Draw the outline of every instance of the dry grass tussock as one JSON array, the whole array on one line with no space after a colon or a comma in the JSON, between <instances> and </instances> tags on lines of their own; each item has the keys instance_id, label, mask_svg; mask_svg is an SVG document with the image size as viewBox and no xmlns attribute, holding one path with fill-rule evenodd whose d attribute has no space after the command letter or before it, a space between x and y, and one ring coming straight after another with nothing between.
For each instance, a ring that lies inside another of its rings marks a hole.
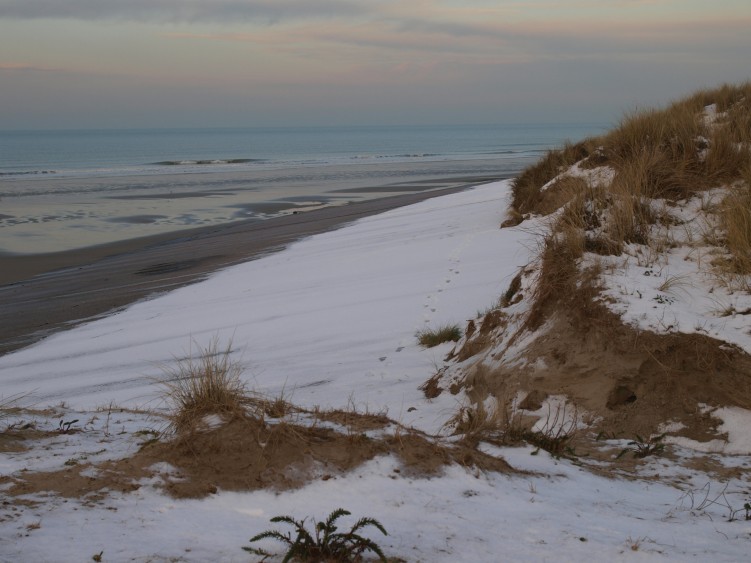
<instances>
[{"instance_id":1,"label":"dry grass tussock","mask_svg":"<svg viewBox=\"0 0 751 563\"><path fill-rule=\"evenodd\" d=\"M516 420L510 408L500 400L494 398L490 401L482 401L473 402L460 406L451 418L446 422L445 427L455 434L463 435L465 439L472 441L506 441L516 424Z\"/></svg>"},{"instance_id":2,"label":"dry grass tussock","mask_svg":"<svg viewBox=\"0 0 751 563\"><path fill-rule=\"evenodd\" d=\"M513 198L512 207L522 214L536 213L543 198L541 188L573 164L590 156L595 150L597 141L592 138L576 144L566 143L562 149L549 151L537 164L526 169L519 177L514 180L512 188Z\"/></svg>"},{"instance_id":3,"label":"dry grass tussock","mask_svg":"<svg viewBox=\"0 0 751 563\"><path fill-rule=\"evenodd\" d=\"M531 297L531 305L523 328L534 331L557 310L563 308L583 311L594 319L598 315L597 308L593 307L593 300L598 292L596 280L601 271L601 266L596 263L582 272L579 266L579 260L585 247L585 240L577 230L571 229L561 234L553 234L544 241L541 259L541 271Z\"/></svg>"},{"instance_id":4,"label":"dry grass tussock","mask_svg":"<svg viewBox=\"0 0 751 563\"><path fill-rule=\"evenodd\" d=\"M743 172L743 182L736 185L722 203L721 208L721 217L726 237L725 242L731 258L726 268L732 273L743 275L751 274L751 163Z\"/></svg>"},{"instance_id":5,"label":"dry grass tussock","mask_svg":"<svg viewBox=\"0 0 751 563\"><path fill-rule=\"evenodd\" d=\"M18 413L22 410L18 405L20 401L26 397L26 394L23 393L14 395L6 397L0 397L0 423L8 417Z\"/></svg>"},{"instance_id":6,"label":"dry grass tussock","mask_svg":"<svg viewBox=\"0 0 751 563\"><path fill-rule=\"evenodd\" d=\"M243 414L245 410L247 397L245 385L241 379L242 365L232 358L232 344L231 340L224 348L220 347L219 339L215 337L204 347L193 341L186 356L174 358L174 364L161 366L166 376L161 382L165 390L165 396L172 413L171 423L174 428L179 431L193 427L198 420L209 414L217 414L235 416Z\"/></svg>"},{"instance_id":7,"label":"dry grass tussock","mask_svg":"<svg viewBox=\"0 0 751 563\"><path fill-rule=\"evenodd\" d=\"M28 438L45 436L52 433L44 433L37 431L34 425L29 423L7 423L7 419L12 418L16 418L21 412L29 412L29 408L23 408L19 406L20 402L28 395L23 393L0 398L0 439L0 453L15 451L22 451L26 449L24 443Z\"/></svg>"},{"instance_id":8,"label":"dry grass tussock","mask_svg":"<svg viewBox=\"0 0 751 563\"><path fill-rule=\"evenodd\" d=\"M456 435L461 435L464 441L475 447L480 442L486 442L498 445L517 445L521 443L527 443L539 449L545 450L555 456L561 456L573 451L572 446L578 432L577 425L578 413L575 407L563 405L548 410L543 417L523 412L516 402L490 396L486 399L462 405L447 422L445 427Z\"/></svg>"}]
</instances>

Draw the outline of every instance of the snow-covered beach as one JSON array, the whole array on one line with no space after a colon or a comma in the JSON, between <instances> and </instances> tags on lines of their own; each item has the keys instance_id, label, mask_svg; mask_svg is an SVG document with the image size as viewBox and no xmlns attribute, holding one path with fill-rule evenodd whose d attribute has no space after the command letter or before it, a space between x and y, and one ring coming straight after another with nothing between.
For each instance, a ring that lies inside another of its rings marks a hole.
<instances>
[{"instance_id":1,"label":"snow-covered beach","mask_svg":"<svg viewBox=\"0 0 751 563\"><path fill-rule=\"evenodd\" d=\"M119 313L55 335L34 346L0 358L4 397L25 393L23 401L47 412L24 411L5 421L51 431L30 450L2 453L3 488L8 491L19 472L64 470L130 455L156 430L163 429L160 366L215 338L230 342L251 390L310 408L341 408L387 415L402 425L436 435L461 404L461 398L446 392L430 400L418 388L441 367L452 343L428 350L418 347L414 334L421 328L472 320L496 302L518 270L533 258L544 226L531 221L512 229L497 229L508 207L509 183L499 182L396 209L296 243L283 251L218 272L205 281L138 303ZM374 516L386 527L389 537L372 536L389 557L404 561L595 560L742 560L751 529L742 516L749 489L742 470L750 465L748 455L712 457L716 465L737 476L725 479L660 456L648 459L631 478L609 478L528 446L511 448L480 445L488 453L504 457L518 472L507 475L453 464L428 479L399 473L400 462L391 455L377 457L348 473L320 476L298 490L238 492L219 490L203 499L179 500L167 496L158 483L174 478L174 469L166 467L128 493L116 490L81 498L38 492L12 498L0 508L0 559L7 561L82 561L100 554L101 561L254 561L241 548L254 535L271 527L268 519L279 514L321 519L340 506L359 516ZM72 432L55 432L58 422L75 421ZM695 455L676 446L678 461ZM83 472L95 479L98 471L93 465ZM263 547L279 550L272 541Z\"/></svg>"}]
</instances>

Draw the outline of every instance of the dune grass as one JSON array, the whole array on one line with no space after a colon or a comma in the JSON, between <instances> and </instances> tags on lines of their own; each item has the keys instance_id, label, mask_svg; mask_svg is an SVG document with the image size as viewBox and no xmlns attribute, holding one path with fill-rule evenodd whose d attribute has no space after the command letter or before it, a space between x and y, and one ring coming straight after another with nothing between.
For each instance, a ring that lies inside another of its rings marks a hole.
<instances>
[{"instance_id":1,"label":"dune grass","mask_svg":"<svg viewBox=\"0 0 751 563\"><path fill-rule=\"evenodd\" d=\"M417 332L416 337L420 345L425 348L431 348L446 342L456 342L460 340L462 336L462 331L458 324L445 324L433 329L427 328Z\"/></svg>"},{"instance_id":2,"label":"dune grass","mask_svg":"<svg viewBox=\"0 0 751 563\"><path fill-rule=\"evenodd\" d=\"M192 428L198 420L209 414L239 415L245 413L246 393L245 385L240 377L243 370L241 364L232 358L232 341L220 348L219 339L215 337L205 347L193 341L186 357L175 358L174 363L162 367L166 376L162 381L167 401L171 408L172 415L171 424L178 431Z\"/></svg>"},{"instance_id":3,"label":"dune grass","mask_svg":"<svg viewBox=\"0 0 751 563\"><path fill-rule=\"evenodd\" d=\"M7 418L18 413L20 411L19 402L27 396L26 392L4 397L0 396L0 424ZM5 429L0 428L0 432Z\"/></svg>"},{"instance_id":4,"label":"dune grass","mask_svg":"<svg viewBox=\"0 0 751 563\"><path fill-rule=\"evenodd\" d=\"M728 196L716 209L720 228L716 239L730 257L718 265L728 275L745 275L751 273L751 82L701 91L664 109L641 110L627 115L608 133L551 151L535 165L524 171L512 185L514 214L548 215L560 210L553 223L552 235L545 240L541 254L542 273L536 297L542 304L571 284L570 262L575 261L586 251L604 255L620 255L629 244L645 245L655 252L663 250L667 242L660 238L660 226L671 219L663 211L668 206L715 188L726 188ZM608 166L613 180L600 184L576 174L561 174L574 164L581 170ZM541 307L532 307L533 317Z\"/></svg>"},{"instance_id":5,"label":"dune grass","mask_svg":"<svg viewBox=\"0 0 751 563\"><path fill-rule=\"evenodd\" d=\"M512 185L513 200L512 205L520 214L536 213L543 198L541 188L570 166L592 154L596 145L596 139L588 139L576 144L566 143L562 149L549 151L537 164L525 169L519 177L515 179Z\"/></svg>"},{"instance_id":6,"label":"dune grass","mask_svg":"<svg viewBox=\"0 0 751 563\"><path fill-rule=\"evenodd\" d=\"M724 200L721 206L720 216L725 232L725 242L731 258L727 265L729 272L742 275L751 274L751 163L743 173L744 181L735 186Z\"/></svg>"},{"instance_id":7,"label":"dune grass","mask_svg":"<svg viewBox=\"0 0 751 563\"><path fill-rule=\"evenodd\" d=\"M520 213L545 214L551 210L540 209L543 202L542 188L568 167L578 162L584 167L607 165L624 177L622 183L628 185L631 195L655 198L684 198L692 193L738 179L749 160L749 142L751 138L751 82L736 86L725 85L713 90L704 90L663 110L653 109L637 111L625 116L615 128L603 136L586 139L575 144L567 143L560 149L550 151L539 162L523 171L513 184L513 207ZM707 106L714 106L716 113L704 113Z\"/></svg>"}]
</instances>

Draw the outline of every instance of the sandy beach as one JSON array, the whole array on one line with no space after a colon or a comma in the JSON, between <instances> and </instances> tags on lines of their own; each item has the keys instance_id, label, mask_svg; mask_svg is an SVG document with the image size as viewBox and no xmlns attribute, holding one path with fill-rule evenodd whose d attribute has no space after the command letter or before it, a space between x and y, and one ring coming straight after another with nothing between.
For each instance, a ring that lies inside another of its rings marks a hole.
<instances>
[{"instance_id":1,"label":"sandy beach","mask_svg":"<svg viewBox=\"0 0 751 563\"><path fill-rule=\"evenodd\" d=\"M165 291L197 281L216 270L272 252L295 240L332 229L357 219L476 185L476 181L452 188L380 198L259 221L241 221L222 226L204 227L57 253L0 257L0 355L24 347L54 332L122 307L155 293Z\"/></svg>"}]
</instances>

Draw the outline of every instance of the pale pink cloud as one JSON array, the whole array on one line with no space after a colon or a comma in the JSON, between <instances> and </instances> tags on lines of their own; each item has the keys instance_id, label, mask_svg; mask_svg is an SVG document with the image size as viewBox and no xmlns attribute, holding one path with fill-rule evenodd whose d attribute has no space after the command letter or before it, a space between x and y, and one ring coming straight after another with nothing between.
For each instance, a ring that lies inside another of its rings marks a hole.
<instances>
[{"instance_id":1,"label":"pale pink cloud","mask_svg":"<svg viewBox=\"0 0 751 563\"><path fill-rule=\"evenodd\" d=\"M350 0L141 0L0 0L0 17L19 19L52 19L90 21L104 20L166 23L185 22L210 22L235 23L239 21L260 21L266 23L275 23L286 20L327 18L333 15L344 16L355 16L368 10L366 3Z\"/></svg>"},{"instance_id":2,"label":"pale pink cloud","mask_svg":"<svg viewBox=\"0 0 751 563\"><path fill-rule=\"evenodd\" d=\"M36 72L59 72L61 69L49 67L34 65L24 63L4 62L6 63L0 62L0 71Z\"/></svg>"},{"instance_id":3,"label":"pale pink cloud","mask_svg":"<svg viewBox=\"0 0 751 563\"><path fill-rule=\"evenodd\" d=\"M690 52L699 43L713 42L718 46L738 41L751 45L747 32L751 25L751 17L663 23L602 22L594 26L587 22L538 21L533 23L515 24L488 22L450 22L429 20L409 20L354 23L332 22L286 27L282 29L259 29L252 32L184 33L166 34L171 39L204 40L251 43L267 49L309 59L342 60L367 60L372 57L408 59L413 56L435 56L474 59L492 57L494 62L525 62L538 57L550 59L580 56L585 58L603 56L613 57L626 56L657 47Z\"/></svg>"}]
</instances>

